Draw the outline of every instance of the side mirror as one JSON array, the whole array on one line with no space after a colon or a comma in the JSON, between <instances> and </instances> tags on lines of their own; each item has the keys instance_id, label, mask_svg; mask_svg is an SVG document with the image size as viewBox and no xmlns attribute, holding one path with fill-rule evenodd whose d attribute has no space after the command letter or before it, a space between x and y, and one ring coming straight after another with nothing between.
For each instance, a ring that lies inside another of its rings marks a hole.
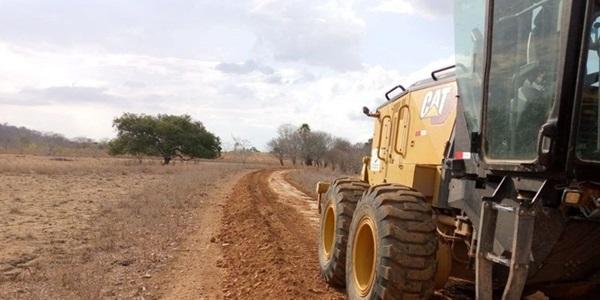
<instances>
[{"instance_id":1,"label":"side mirror","mask_svg":"<svg viewBox=\"0 0 600 300\"><path fill-rule=\"evenodd\" d=\"M365 115L369 116L370 112L369 108L365 106L363 106L362 110Z\"/></svg>"},{"instance_id":2,"label":"side mirror","mask_svg":"<svg viewBox=\"0 0 600 300\"><path fill-rule=\"evenodd\" d=\"M365 115L369 117L379 117L379 112L371 113L369 109L365 105L362 110Z\"/></svg>"}]
</instances>

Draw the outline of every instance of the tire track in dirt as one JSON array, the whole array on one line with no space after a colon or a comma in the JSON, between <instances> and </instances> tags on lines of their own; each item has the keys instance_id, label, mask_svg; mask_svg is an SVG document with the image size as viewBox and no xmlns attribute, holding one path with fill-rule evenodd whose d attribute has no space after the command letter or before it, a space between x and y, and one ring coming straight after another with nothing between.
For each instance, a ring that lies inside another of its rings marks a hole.
<instances>
[{"instance_id":1,"label":"tire track in dirt","mask_svg":"<svg viewBox=\"0 0 600 300\"><path fill-rule=\"evenodd\" d=\"M318 206L316 201L312 198L296 188L285 179L289 169L284 171L277 171L272 173L269 177L268 182L269 186L277 195L277 200L293 208L305 217L311 226L318 230L320 221L318 213Z\"/></svg>"},{"instance_id":2,"label":"tire track in dirt","mask_svg":"<svg viewBox=\"0 0 600 300\"><path fill-rule=\"evenodd\" d=\"M301 204L292 204L294 198L288 193L278 194L269 185L270 181L276 191L289 189L281 181L283 177L282 171L262 170L247 174L237 183L224 207L222 231L220 237L224 259L218 264L226 269L223 290L224 298L265 299L344 299L342 292L328 287L320 277L317 254L317 228L308 216L309 203L304 199L296 198Z\"/></svg>"},{"instance_id":3,"label":"tire track in dirt","mask_svg":"<svg viewBox=\"0 0 600 300\"><path fill-rule=\"evenodd\" d=\"M249 171L243 171L226 180L217 182L218 188L209 198L204 200L199 211L197 228L182 244L179 250L178 258L164 275L167 279L169 290L160 298L177 300L188 299L223 299L223 294L221 289L224 272L215 262L222 260L222 252L221 245L216 242L215 237L220 233L224 203L233 187Z\"/></svg>"}]
</instances>

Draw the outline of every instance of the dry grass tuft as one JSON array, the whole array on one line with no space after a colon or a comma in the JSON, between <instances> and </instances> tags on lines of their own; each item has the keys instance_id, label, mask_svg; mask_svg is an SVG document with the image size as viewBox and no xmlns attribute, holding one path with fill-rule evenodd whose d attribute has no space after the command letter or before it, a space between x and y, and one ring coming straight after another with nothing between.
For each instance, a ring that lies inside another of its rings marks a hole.
<instances>
[{"instance_id":1,"label":"dry grass tuft","mask_svg":"<svg viewBox=\"0 0 600 300\"><path fill-rule=\"evenodd\" d=\"M22 215L23 213L19 208L13 207L8 211L9 214L14 215Z\"/></svg>"},{"instance_id":2,"label":"dry grass tuft","mask_svg":"<svg viewBox=\"0 0 600 300\"><path fill-rule=\"evenodd\" d=\"M315 197L317 196L315 191L316 185L318 181L332 181L339 177L350 176L339 172L333 171L329 169L305 168L301 168L295 169L287 173L286 178L291 184L308 195Z\"/></svg>"}]
</instances>

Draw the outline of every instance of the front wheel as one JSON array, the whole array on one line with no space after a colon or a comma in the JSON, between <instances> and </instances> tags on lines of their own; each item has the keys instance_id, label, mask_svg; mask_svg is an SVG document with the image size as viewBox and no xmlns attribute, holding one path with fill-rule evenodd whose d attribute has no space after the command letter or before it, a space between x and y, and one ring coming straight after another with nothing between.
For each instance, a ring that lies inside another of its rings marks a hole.
<instances>
[{"instance_id":1,"label":"front wheel","mask_svg":"<svg viewBox=\"0 0 600 300\"><path fill-rule=\"evenodd\" d=\"M347 247L346 284L349 299L426 299L432 296L435 283L437 239L431 209L421 194L407 187L399 185L384 184L370 188L356 207L351 223Z\"/></svg>"},{"instance_id":2,"label":"front wheel","mask_svg":"<svg viewBox=\"0 0 600 300\"><path fill-rule=\"evenodd\" d=\"M320 228L319 249L320 272L327 283L334 286L344 286L345 280L346 244L347 242L348 231L353 213L357 203L361 197L364 191L368 188L368 184L357 179L347 178L339 178L330 187L322 204Z\"/></svg>"}]
</instances>

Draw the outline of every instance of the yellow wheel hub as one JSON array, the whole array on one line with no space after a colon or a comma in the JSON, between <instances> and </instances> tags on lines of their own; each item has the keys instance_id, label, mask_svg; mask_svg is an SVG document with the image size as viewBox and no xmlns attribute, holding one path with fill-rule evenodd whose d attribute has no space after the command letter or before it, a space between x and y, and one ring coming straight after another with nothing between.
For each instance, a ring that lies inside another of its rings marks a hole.
<instances>
[{"instance_id":1,"label":"yellow wheel hub","mask_svg":"<svg viewBox=\"0 0 600 300\"><path fill-rule=\"evenodd\" d=\"M333 205L329 205L325 212L323 225L322 230L322 241L323 249L328 260L331 257L334 244L335 234L335 213Z\"/></svg>"},{"instance_id":2,"label":"yellow wheel hub","mask_svg":"<svg viewBox=\"0 0 600 300\"><path fill-rule=\"evenodd\" d=\"M373 220L368 217L363 217L358 225L356 238L354 239L352 256L353 262L353 276L355 285L358 289L361 296L366 296L372 288L375 276L376 254L376 245L375 228Z\"/></svg>"}]
</instances>

